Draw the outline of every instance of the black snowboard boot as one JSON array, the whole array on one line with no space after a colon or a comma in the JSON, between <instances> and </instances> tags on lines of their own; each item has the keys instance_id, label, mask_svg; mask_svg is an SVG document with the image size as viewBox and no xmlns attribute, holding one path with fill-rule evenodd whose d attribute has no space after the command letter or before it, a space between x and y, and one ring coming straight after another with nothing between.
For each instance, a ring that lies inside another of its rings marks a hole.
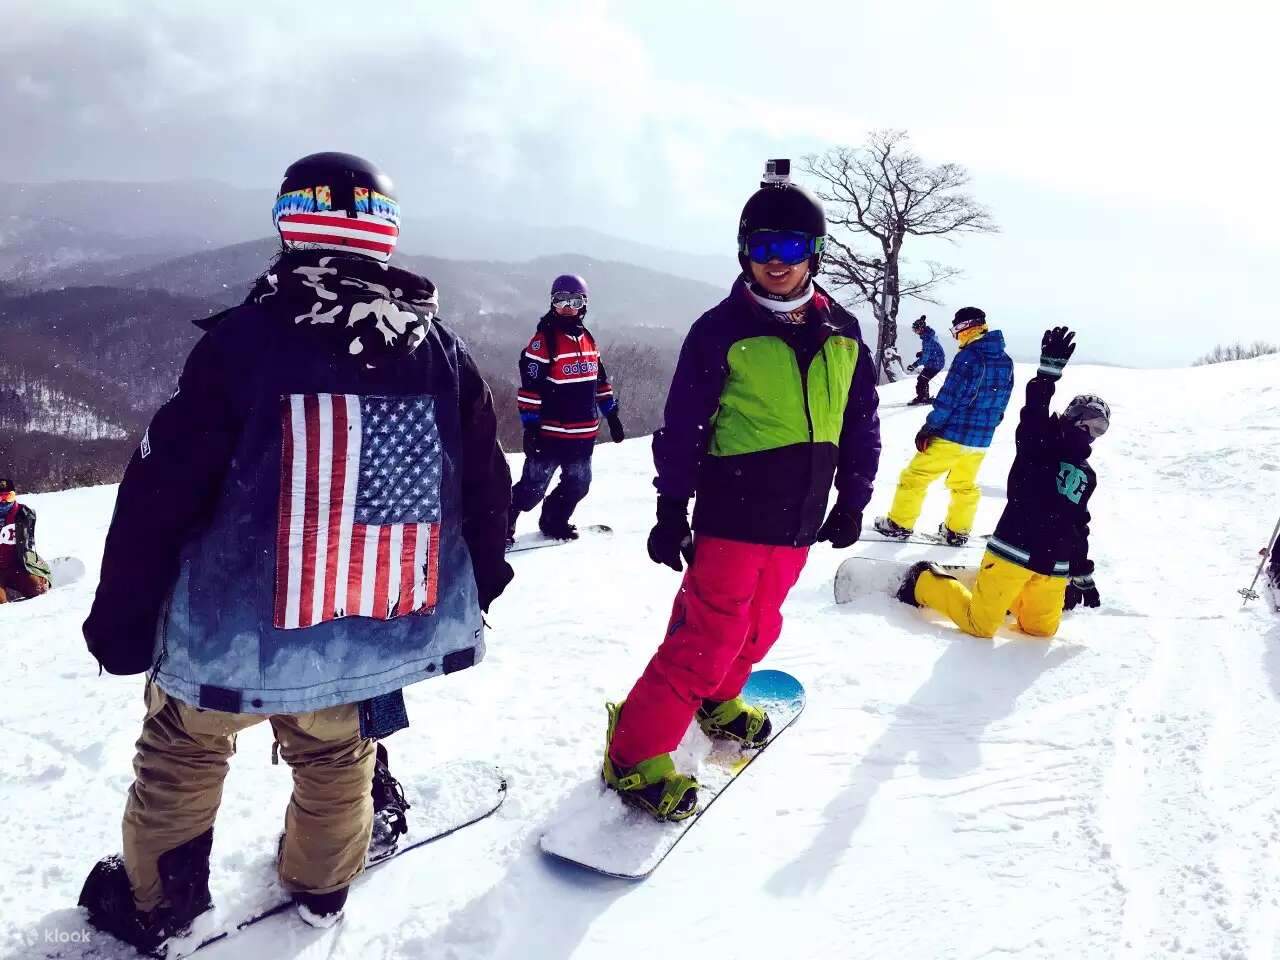
<instances>
[{"instance_id":1,"label":"black snowboard boot","mask_svg":"<svg viewBox=\"0 0 1280 960\"><path fill-rule=\"evenodd\" d=\"M208 883L212 828L203 834L162 855L158 862L164 896L162 904L148 913L137 909L123 860L119 855L108 856L95 865L84 883L78 903L87 910L90 925L129 944L143 954L161 957L165 955L165 945L171 937L185 935L194 919L212 906Z\"/></svg>"},{"instance_id":2,"label":"black snowboard boot","mask_svg":"<svg viewBox=\"0 0 1280 960\"><path fill-rule=\"evenodd\" d=\"M550 520L544 516L540 521L539 528L544 535L553 539L571 541L579 538L576 526L566 521Z\"/></svg>"},{"instance_id":3,"label":"black snowboard boot","mask_svg":"<svg viewBox=\"0 0 1280 960\"><path fill-rule=\"evenodd\" d=\"M937 533L939 538L948 546L957 547L961 547L967 544L969 539L969 533L959 533L948 528L944 523L939 524Z\"/></svg>"},{"instance_id":4,"label":"black snowboard boot","mask_svg":"<svg viewBox=\"0 0 1280 960\"><path fill-rule=\"evenodd\" d=\"M909 567L895 594L896 598L902 603L917 607L921 606L915 598L915 588L921 574L930 568L930 563L924 561L913 564Z\"/></svg>"},{"instance_id":5,"label":"black snowboard boot","mask_svg":"<svg viewBox=\"0 0 1280 960\"><path fill-rule=\"evenodd\" d=\"M873 523L873 529L884 537L892 539L905 540L909 538L913 531L899 525L888 517L876 517Z\"/></svg>"},{"instance_id":6,"label":"black snowboard boot","mask_svg":"<svg viewBox=\"0 0 1280 960\"><path fill-rule=\"evenodd\" d=\"M395 849L400 836L406 834L408 829L406 812L411 806L405 798L401 784L390 774L388 754L384 744L377 743L375 767L371 791L374 808L373 830L370 842L370 855L384 854Z\"/></svg>"},{"instance_id":7,"label":"black snowboard boot","mask_svg":"<svg viewBox=\"0 0 1280 960\"><path fill-rule=\"evenodd\" d=\"M292 897L299 915L311 927L328 928L337 923L341 918L349 890L345 887L339 890L323 894L295 892Z\"/></svg>"}]
</instances>

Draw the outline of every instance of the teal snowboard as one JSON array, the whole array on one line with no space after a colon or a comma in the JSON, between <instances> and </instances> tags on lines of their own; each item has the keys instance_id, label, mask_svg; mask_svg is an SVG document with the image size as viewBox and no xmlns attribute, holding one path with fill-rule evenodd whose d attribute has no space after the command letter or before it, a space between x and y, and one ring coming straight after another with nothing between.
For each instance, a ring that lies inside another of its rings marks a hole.
<instances>
[{"instance_id":1,"label":"teal snowboard","mask_svg":"<svg viewBox=\"0 0 1280 960\"><path fill-rule=\"evenodd\" d=\"M693 772L699 784L696 814L678 822L660 822L647 813L627 805L599 779L574 791L540 838L541 850L550 856L607 876L636 880L648 877L683 837L695 825L719 797L797 718L805 706L805 690L796 678L778 669L753 671L742 694L749 702L765 707L772 724L772 735L763 747L749 752L719 741L712 743L694 722L674 755L679 770Z\"/></svg>"}]
</instances>

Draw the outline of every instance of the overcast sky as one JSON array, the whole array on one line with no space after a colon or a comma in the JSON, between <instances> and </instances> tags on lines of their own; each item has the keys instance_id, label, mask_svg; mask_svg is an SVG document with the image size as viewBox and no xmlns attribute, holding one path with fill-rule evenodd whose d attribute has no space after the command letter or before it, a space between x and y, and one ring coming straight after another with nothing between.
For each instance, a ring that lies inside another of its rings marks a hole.
<instances>
[{"instance_id":1,"label":"overcast sky","mask_svg":"<svg viewBox=\"0 0 1280 960\"><path fill-rule=\"evenodd\" d=\"M967 165L976 196L991 207L1003 233L919 251L967 270L927 312L938 321L962 304L977 303L1019 344L1031 344L1051 322L1078 326L1084 354L1138 365L1178 364L1228 338L1279 337L1273 263L1280 209L1273 177L1278 149L1274 44L1280 35L1280 5L1270 2L957 2L788 4L748 2L512 3L351 2L174 4L124 0L0 0L1 180L216 178L247 186L274 185L287 162L313 150L342 149L367 155L392 173L408 213L469 214L541 224L576 224L676 249L713 253L732 248L738 212L768 156L798 156L835 144L858 144L872 128L906 128L926 160Z\"/></svg>"}]
</instances>

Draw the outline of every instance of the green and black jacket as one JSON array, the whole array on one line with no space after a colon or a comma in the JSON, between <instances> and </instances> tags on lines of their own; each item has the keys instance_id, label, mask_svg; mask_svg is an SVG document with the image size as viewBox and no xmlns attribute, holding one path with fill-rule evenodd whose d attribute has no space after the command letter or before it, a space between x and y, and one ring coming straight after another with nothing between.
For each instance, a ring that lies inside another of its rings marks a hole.
<instances>
[{"instance_id":1,"label":"green and black jacket","mask_svg":"<svg viewBox=\"0 0 1280 960\"><path fill-rule=\"evenodd\" d=\"M815 292L805 325L788 325L756 302L743 282L738 282L727 298L696 321L685 340L666 403L664 425L653 438L658 493L685 500L696 494L693 529L705 535L761 544L811 546L823 520L833 479L841 505L860 513L869 501L881 451L874 367L855 318L819 289Z\"/></svg>"}]
</instances>

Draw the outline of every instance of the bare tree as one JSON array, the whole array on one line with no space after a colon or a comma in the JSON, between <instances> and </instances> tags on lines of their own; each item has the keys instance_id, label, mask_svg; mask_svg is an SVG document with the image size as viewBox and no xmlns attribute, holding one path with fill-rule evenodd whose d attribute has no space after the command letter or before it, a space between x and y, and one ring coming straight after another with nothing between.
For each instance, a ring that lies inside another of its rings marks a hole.
<instances>
[{"instance_id":1,"label":"bare tree","mask_svg":"<svg viewBox=\"0 0 1280 960\"><path fill-rule=\"evenodd\" d=\"M1213 350L1197 359L1192 363L1193 367L1254 358L1266 355L1280 353L1280 346L1266 341L1257 340L1249 345L1239 342L1229 345L1218 345Z\"/></svg>"},{"instance_id":2,"label":"bare tree","mask_svg":"<svg viewBox=\"0 0 1280 960\"><path fill-rule=\"evenodd\" d=\"M966 170L957 164L927 165L911 148L906 131L874 131L862 148L837 147L804 159L805 170L819 181L816 193L826 206L829 232L823 272L837 289L854 292L857 300L871 305L877 328L876 366L878 379L884 376L886 348L896 344L898 307L905 296L933 304L933 288L959 275L959 269L926 260L921 274L902 277L902 251L906 237L952 237L962 233L987 233L999 230L988 210L962 189L971 181Z\"/></svg>"}]
</instances>

